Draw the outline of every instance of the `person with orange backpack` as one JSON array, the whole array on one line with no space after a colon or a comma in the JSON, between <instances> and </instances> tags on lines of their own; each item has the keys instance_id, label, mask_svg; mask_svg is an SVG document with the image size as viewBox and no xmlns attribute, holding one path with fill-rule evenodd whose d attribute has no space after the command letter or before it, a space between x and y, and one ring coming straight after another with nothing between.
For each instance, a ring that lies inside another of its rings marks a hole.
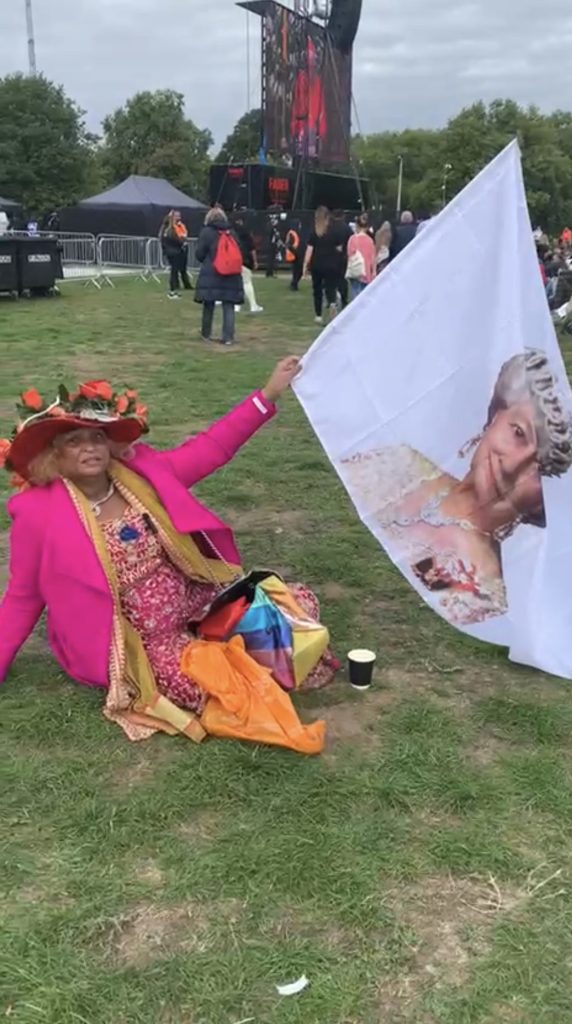
<instances>
[{"instance_id":1,"label":"person with orange backpack","mask_svg":"<svg viewBox=\"0 0 572 1024\"><path fill-rule=\"evenodd\" d=\"M223 319L221 343L225 345L233 345L235 338L235 307L244 304L244 291L242 275L243 260L238 240L230 225L225 213L220 207L215 207L207 214L204 227L197 242L196 259L201 265L195 293L195 300L203 305L201 336L206 343L211 341L215 305L221 302Z\"/></svg>"}]
</instances>

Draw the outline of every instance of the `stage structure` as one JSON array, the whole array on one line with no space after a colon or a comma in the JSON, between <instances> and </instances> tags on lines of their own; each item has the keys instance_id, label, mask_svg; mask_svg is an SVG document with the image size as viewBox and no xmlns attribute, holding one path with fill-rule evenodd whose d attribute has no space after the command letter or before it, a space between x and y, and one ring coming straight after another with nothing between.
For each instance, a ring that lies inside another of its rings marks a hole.
<instances>
[{"instance_id":1,"label":"stage structure","mask_svg":"<svg viewBox=\"0 0 572 1024\"><path fill-rule=\"evenodd\" d=\"M269 163L281 161L309 161L329 168L349 165L350 156L353 44L359 25L362 0L297 0L295 11L274 0L246 0L238 5L260 16L262 23L262 95L263 129L262 148Z\"/></svg>"},{"instance_id":2,"label":"stage structure","mask_svg":"<svg viewBox=\"0 0 572 1024\"><path fill-rule=\"evenodd\" d=\"M350 153L351 127L353 46L360 20L362 0L295 0L293 9L275 0L243 0L237 5L261 18L262 129L259 163L212 165L210 175L210 199L230 210L311 212L320 204L354 213L369 207L368 182L359 178L352 166Z\"/></svg>"}]
</instances>

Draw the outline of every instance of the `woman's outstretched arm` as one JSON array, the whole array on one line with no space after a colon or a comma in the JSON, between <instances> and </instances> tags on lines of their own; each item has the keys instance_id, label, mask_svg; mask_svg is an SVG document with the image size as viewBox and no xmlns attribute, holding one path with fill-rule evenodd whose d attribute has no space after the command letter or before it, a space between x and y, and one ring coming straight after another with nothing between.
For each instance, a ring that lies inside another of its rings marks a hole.
<instances>
[{"instance_id":1,"label":"woman's outstretched arm","mask_svg":"<svg viewBox=\"0 0 572 1024\"><path fill-rule=\"evenodd\" d=\"M276 414L276 402L289 386L299 370L299 360L295 357L290 357L279 363L265 387L251 395L205 431L187 440L180 446L162 453L162 458L167 460L172 470L184 486L191 487L230 461L241 447L267 422Z\"/></svg>"}]
</instances>

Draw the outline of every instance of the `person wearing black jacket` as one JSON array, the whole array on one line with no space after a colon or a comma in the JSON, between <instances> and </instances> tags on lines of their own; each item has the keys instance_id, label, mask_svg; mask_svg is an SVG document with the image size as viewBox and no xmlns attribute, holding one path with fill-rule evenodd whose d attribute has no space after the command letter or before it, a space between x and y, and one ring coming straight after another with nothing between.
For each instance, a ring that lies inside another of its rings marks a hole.
<instances>
[{"instance_id":1,"label":"person wearing black jacket","mask_svg":"<svg viewBox=\"0 0 572 1024\"><path fill-rule=\"evenodd\" d=\"M337 307L337 291L339 282L341 245L339 234L332 221L330 211L325 207L319 207L315 214L314 230L310 236L304 259L304 278L311 274L315 316L316 323L322 323L323 300L324 292L329 309L330 319L336 315Z\"/></svg>"},{"instance_id":2,"label":"person wearing black jacket","mask_svg":"<svg viewBox=\"0 0 572 1024\"><path fill-rule=\"evenodd\" d=\"M242 278L245 296L250 308L250 312L254 314L263 312L263 307L258 304L254 289L253 274L258 268L257 254L253 237L247 228L243 216L236 216L234 220L234 225L243 260Z\"/></svg>"},{"instance_id":3,"label":"person wearing black jacket","mask_svg":"<svg viewBox=\"0 0 572 1024\"><path fill-rule=\"evenodd\" d=\"M192 285L187 271L188 259L187 242L188 236L186 227L183 222L180 211L173 210L168 215L163 223L160 233L160 240L164 254L170 266L170 285L169 298L178 299L179 276L185 290L192 290Z\"/></svg>"},{"instance_id":4,"label":"person wearing black jacket","mask_svg":"<svg viewBox=\"0 0 572 1024\"><path fill-rule=\"evenodd\" d=\"M343 211L337 209L332 216L332 226L337 238L340 249L338 260L338 281L337 290L340 296L342 309L346 307L349 301L349 289L348 282L346 278L347 264L347 254L348 244L353 232L348 223L346 222Z\"/></svg>"},{"instance_id":5,"label":"person wearing black jacket","mask_svg":"<svg viewBox=\"0 0 572 1024\"><path fill-rule=\"evenodd\" d=\"M230 225L223 210L215 207L207 214L204 227L197 242L196 259L201 265L196 290L195 301L203 304L201 335L202 339L207 342L211 341L215 305L221 302L223 316L222 341L223 345L232 345L235 337L235 306L244 304L244 289L241 273L223 275L218 272L214 265L221 233L230 231ZM231 232L237 245L238 241L235 234Z\"/></svg>"},{"instance_id":6,"label":"person wearing black jacket","mask_svg":"<svg viewBox=\"0 0 572 1024\"><path fill-rule=\"evenodd\" d=\"M390 262L394 260L410 243L416 236L418 226L413 215L410 211L404 211L401 216L399 225L396 226L392 234L390 249Z\"/></svg>"}]
</instances>

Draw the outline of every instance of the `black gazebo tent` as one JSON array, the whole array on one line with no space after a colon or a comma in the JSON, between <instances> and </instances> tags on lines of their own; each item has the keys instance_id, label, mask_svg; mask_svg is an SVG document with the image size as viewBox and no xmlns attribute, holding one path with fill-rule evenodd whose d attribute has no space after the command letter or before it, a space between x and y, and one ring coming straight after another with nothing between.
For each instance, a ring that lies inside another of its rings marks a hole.
<instances>
[{"instance_id":1,"label":"black gazebo tent","mask_svg":"<svg viewBox=\"0 0 572 1024\"><path fill-rule=\"evenodd\" d=\"M201 223L206 208L204 204L188 196L165 180L146 176L132 175L120 184L100 194L82 201L76 206L60 210L60 221L62 231L87 232L94 234L113 234L143 236L155 236L166 214L172 209L179 209L189 231Z\"/></svg>"},{"instance_id":2,"label":"black gazebo tent","mask_svg":"<svg viewBox=\"0 0 572 1024\"><path fill-rule=\"evenodd\" d=\"M13 200L0 196L0 210L2 210L9 215L21 215L22 209L21 204Z\"/></svg>"}]
</instances>

